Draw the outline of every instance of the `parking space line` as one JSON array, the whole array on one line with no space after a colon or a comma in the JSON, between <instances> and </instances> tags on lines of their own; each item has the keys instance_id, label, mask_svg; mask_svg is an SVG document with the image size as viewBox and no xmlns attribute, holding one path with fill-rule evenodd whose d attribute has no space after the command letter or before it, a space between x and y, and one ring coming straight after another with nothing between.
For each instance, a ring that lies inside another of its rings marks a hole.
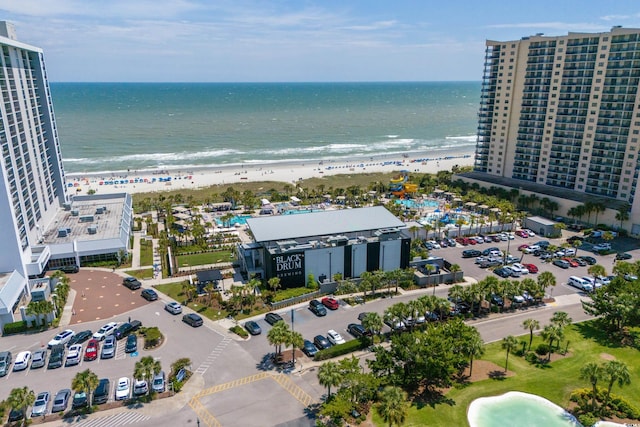
<instances>
[{"instance_id":1,"label":"parking space line","mask_svg":"<svg viewBox=\"0 0 640 427\"><path fill-rule=\"evenodd\" d=\"M221 424L217 420L202 404L198 399L192 398L189 403L189 405L192 409L197 415L199 421L203 422L205 424L209 427L221 427Z\"/></svg>"},{"instance_id":2,"label":"parking space line","mask_svg":"<svg viewBox=\"0 0 640 427\"><path fill-rule=\"evenodd\" d=\"M232 340L232 339L228 337L224 337L222 341L213 349L207 357L195 371L196 374L204 375L210 366L214 363L217 358Z\"/></svg>"}]
</instances>

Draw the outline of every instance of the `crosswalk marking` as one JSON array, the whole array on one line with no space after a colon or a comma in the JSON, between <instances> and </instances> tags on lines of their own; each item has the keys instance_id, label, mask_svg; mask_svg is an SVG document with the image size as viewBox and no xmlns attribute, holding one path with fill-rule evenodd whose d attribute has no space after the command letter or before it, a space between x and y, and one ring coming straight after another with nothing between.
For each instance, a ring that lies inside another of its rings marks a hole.
<instances>
[{"instance_id":1,"label":"crosswalk marking","mask_svg":"<svg viewBox=\"0 0 640 427\"><path fill-rule=\"evenodd\" d=\"M125 411L114 415L90 419L74 423L74 427L116 427L123 426L148 420L152 417L141 413L133 411Z\"/></svg>"},{"instance_id":2,"label":"crosswalk marking","mask_svg":"<svg viewBox=\"0 0 640 427\"><path fill-rule=\"evenodd\" d=\"M226 347L232 340L232 339L228 337L224 337L222 341L216 346L202 363L195 371L196 374L204 375L210 366L211 366Z\"/></svg>"}]
</instances>

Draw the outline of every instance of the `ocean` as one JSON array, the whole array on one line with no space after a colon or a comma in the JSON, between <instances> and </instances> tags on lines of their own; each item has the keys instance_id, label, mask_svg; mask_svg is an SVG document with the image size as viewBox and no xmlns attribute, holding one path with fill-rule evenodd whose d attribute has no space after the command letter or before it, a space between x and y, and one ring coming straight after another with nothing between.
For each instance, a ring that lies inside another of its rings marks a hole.
<instances>
[{"instance_id":1,"label":"ocean","mask_svg":"<svg viewBox=\"0 0 640 427\"><path fill-rule=\"evenodd\" d=\"M481 82L404 82L400 83L56 83L50 83L64 164L66 173L158 170L187 170L192 167L313 160L363 158L368 156L474 150Z\"/></svg>"}]
</instances>

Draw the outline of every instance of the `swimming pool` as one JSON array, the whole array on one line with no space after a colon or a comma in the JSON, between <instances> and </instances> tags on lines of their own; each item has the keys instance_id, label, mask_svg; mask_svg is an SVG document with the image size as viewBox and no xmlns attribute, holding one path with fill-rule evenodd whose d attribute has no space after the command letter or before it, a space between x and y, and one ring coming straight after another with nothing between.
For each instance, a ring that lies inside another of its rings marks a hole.
<instances>
[{"instance_id":1,"label":"swimming pool","mask_svg":"<svg viewBox=\"0 0 640 427\"><path fill-rule=\"evenodd\" d=\"M402 205L406 208L418 208L437 207L439 206L439 202L431 200L427 200L417 201L413 199L399 199L394 201L396 202L394 203Z\"/></svg>"},{"instance_id":2,"label":"swimming pool","mask_svg":"<svg viewBox=\"0 0 640 427\"><path fill-rule=\"evenodd\" d=\"M230 227L233 226L237 224L241 225L245 225L248 218L251 218L251 215L237 215L230 219L226 225ZM221 219L219 218L215 218L216 225L221 227L225 225Z\"/></svg>"},{"instance_id":3,"label":"swimming pool","mask_svg":"<svg viewBox=\"0 0 640 427\"><path fill-rule=\"evenodd\" d=\"M301 214L318 212L322 212L324 210L318 209L302 209L298 210L292 209L291 210L287 210L282 213L284 215L288 215Z\"/></svg>"}]
</instances>

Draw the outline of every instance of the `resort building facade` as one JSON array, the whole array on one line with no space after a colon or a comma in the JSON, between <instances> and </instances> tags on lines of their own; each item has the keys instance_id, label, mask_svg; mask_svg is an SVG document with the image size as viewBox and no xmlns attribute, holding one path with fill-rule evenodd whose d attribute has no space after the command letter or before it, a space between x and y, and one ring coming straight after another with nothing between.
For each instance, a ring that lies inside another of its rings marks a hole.
<instances>
[{"instance_id":1,"label":"resort building facade","mask_svg":"<svg viewBox=\"0 0 640 427\"><path fill-rule=\"evenodd\" d=\"M548 37L539 34L513 41L487 41L483 77L474 172L460 176L466 180L517 189L544 196L559 202L564 215L570 207L592 199L602 202L609 210L600 218L613 221L618 209L630 210L630 222L624 226L633 233L640 234L640 197L635 197L640 161L640 30L614 27L609 33L570 33L564 36Z\"/></svg>"},{"instance_id":2,"label":"resort building facade","mask_svg":"<svg viewBox=\"0 0 640 427\"><path fill-rule=\"evenodd\" d=\"M338 274L343 278L356 278L366 271L387 271L409 267L411 239L406 229L406 225L382 206L364 208L333 210L311 213L272 216L247 219L247 223L255 242L239 245L238 252L242 272L248 276L268 280L274 277L279 277L283 288L307 285L310 276L320 283L331 281Z\"/></svg>"},{"instance_id":3,"label":"resort building facade","mask_svg":"<svg viewBox=\"0 0 640 427\"><path fill-rule=\"evenodd\" d=\"M0 146L2 150L2 160L0 168L0 221L3 231L3 243L0 249L0 330L5 323L14 321L18 306L26 301L35 282L30 280L42 275L47 268L68 265L80 265L83 256L88 260L97 257L112 256L127 248L130 230L131 202L130 196L124 194L105 198L85 196L85 200L75 200L68 194L54 114L53 106L42 49L19 42L12 24L2 21L0 25L0 93L2 97L0 104ZM64 225L64 214L72 215L74 210L78 212L89 203L94 203L103 208L108 204L111 212L117 211L111 222L117 225L101 234L89 232L71 236L73 226ZM114 208L114 199L118 199L119 209Z\"/></svg>"}]
</instances>

